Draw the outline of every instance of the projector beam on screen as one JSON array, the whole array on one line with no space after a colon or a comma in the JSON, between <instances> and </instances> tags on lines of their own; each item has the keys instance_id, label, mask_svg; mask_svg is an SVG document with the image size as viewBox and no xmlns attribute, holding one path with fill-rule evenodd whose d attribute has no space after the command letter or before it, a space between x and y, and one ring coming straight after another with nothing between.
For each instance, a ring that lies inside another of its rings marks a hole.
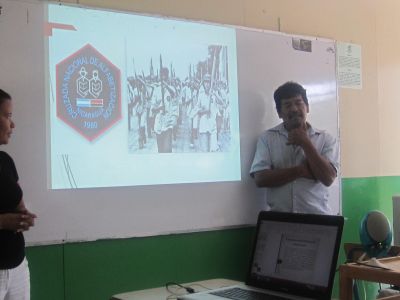
<instances>
[{"instance_id":1,"label":"projector beam on screen","mask_svg":"<svg viewBox=\"0 0 400 300\"><path fill-rule=\"evenodd\" d=\"M205 182L237 181L241 179L240 158L236 40L235 29L226 27L120 13L56 5L48 5L48 27L74 30L53 30L48 39L49 43L50 105L49 116L51 127L51 188L56 189L125 186Z\"/></svg>"}]
</instances>

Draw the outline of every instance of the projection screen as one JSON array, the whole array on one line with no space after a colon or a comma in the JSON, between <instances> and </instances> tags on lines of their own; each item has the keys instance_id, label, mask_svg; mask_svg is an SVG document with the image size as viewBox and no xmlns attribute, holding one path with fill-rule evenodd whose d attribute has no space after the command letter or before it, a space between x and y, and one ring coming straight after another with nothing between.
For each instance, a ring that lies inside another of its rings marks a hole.
<instances>
[{"instance_id":1,"label":"projection screen","mask_svg":"<svg viewBox=\"0 0 400 300\"><path fill-rule=\"evenodd\" d=\"M35 226L25 234L28 245L48 244L114 238L122 238L219 229L254 224L259 211L266 208L264 189L257 188L249 173L258 135L282 121L277 116L272 93L278 86L289 80L300 82L307 90L310 107L308 119L313 126L327 131L338 138L338 110L336 74L336 46L333 40L231 26L57 4L34 0L25 1L1 0L0 34L5 42L0 43L0 64L3 74L0 87L12 95L14 106L13 116L16 126L9 144L1 148L14 158L18 171L26 205L38 215ZM340 176L329 189L329 201L333 213L340 213Z\"/></svg>"}]
</instances>

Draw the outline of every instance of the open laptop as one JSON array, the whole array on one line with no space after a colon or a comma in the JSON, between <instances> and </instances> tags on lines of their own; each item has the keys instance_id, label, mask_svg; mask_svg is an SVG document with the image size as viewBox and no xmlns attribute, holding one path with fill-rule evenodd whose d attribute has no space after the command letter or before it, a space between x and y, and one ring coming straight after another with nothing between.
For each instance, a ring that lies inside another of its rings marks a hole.
<instances>
[{"instance_id":1,"label":"open laptop","mask_svg":"<svg viewBox=\"0 0 400 300\"><path fill-rule=\"evenodd\" d=\"M301 214L263 211L258 216L256 235L251 258L245 284L181 296L177 299L186 300L214 300L233 299L238 300L247 299L251 300L278 299L330 299L332 290L344 220L341 216Z\"/></svg>"}]
</instances>

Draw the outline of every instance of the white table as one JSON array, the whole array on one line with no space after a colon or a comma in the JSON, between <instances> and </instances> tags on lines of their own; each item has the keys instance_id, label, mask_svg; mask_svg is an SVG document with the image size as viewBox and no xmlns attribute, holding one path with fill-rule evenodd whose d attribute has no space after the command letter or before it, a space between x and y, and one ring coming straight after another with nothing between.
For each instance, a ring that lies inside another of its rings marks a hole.
<instances>
[{"instance_id":1,"label":"white table","mask_svg":"<svg viewBox=\"0 0 400 300\"><path fill-rule=\"evenodd\" d=\"M171 286L170 292L164 287L155 288L123 293L112 296L110 300L156 300L175 299L174 294L178 295L182 295L187 293L184 289L176 286ZM198 282L184 283L181 285L188 287L194 288L196 292L204 291L208 289L211 289L239 284L242 282L226 279L209 279L211 280L197 281Z\"/></svg>"}]
</instances>

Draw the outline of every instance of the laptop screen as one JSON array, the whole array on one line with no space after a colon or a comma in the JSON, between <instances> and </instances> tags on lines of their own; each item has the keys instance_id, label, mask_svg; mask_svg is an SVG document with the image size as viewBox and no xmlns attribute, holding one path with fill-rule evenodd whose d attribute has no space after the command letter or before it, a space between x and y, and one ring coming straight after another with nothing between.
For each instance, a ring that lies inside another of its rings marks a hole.
<instances>
[{"instance_id":1,"label":"laptop screen","mask_svg":"<svg viewBox=\"0 0 400 300\"><path fill-rule=\"evenodd\" d=\"M259 287L288 292L292 291L297 295L321 297L331 293L334 271L336 264L343 223L343 218L339 216L329 216L266 212L262 212L259 217L256 240L248 277L248 284Z\"/></svg>"}]
</instances>

